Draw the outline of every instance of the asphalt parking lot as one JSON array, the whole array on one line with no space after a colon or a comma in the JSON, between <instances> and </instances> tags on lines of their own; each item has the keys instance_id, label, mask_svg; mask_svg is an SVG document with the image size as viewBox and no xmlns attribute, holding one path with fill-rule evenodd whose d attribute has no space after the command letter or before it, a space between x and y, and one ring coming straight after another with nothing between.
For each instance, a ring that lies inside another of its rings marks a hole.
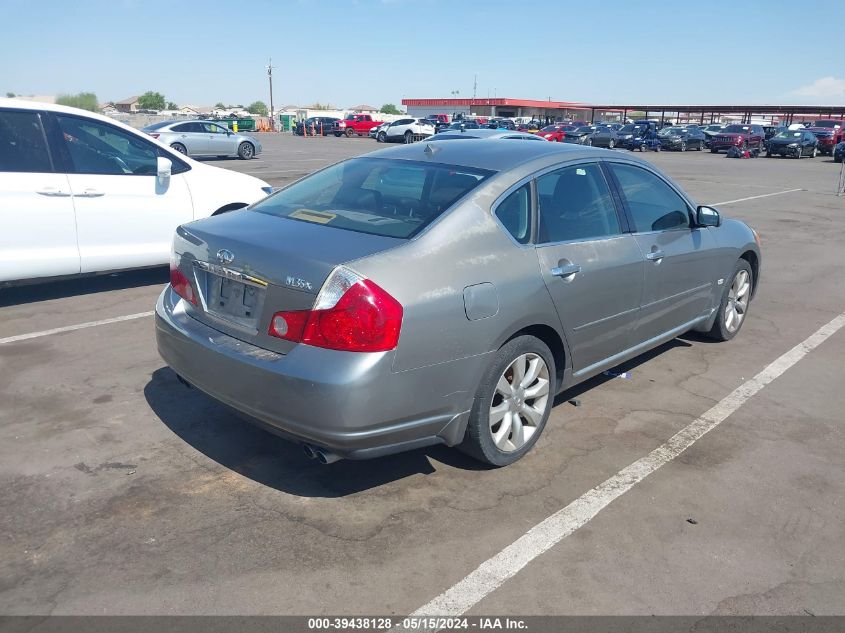
<instances>
[{"instance_id":1,"label":"asphalt parking lot","mask_svg":"<svg viewBox=\"0 0 845 633\"><path fill-rule=\"evenodd\" d=\"M19 614L408 614L432 602L535 526L655 449L845 311L845 285L842 281L845 199L834 196L840 168L828 158L732 160L705 152L643 154L667 172L701 203L717 203L723 214L746 220L762 234L764 259L761 285L742 331L734 341L717 345L690 334L622 366L631 378L601 376L559 398L541 442L526 458L505 469L488 470L451 449L435 448L364 462L340 462L326 467L307 459L300 448L253 427L200 393L182 386L156 353L152 318L148 314L167 279L167 270L142 271L0 291L0 613ZM797 614L845 614L845 399L841 366L845 351L845 327L802 349L786 369L731 411L717 427L521 568L514 561L511 577L474 594L467 603L470 614ZM264 134L264 152L256 161L212 161L281 185L340 159L381 147L369 139L304 138ZM134 318L20 340L14 337L124 316Z\"/></svg>"}]
</instances>

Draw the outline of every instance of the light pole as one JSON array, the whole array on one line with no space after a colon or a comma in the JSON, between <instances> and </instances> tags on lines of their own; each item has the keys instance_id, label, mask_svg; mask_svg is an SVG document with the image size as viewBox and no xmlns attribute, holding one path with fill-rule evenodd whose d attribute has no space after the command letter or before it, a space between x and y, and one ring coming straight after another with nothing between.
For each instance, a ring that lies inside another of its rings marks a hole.
<instances>
[{"instance_id":1,"label":"light pole","mask_svg":"<svg viewBox=\"0 0 845 633\"><path fill-rule=\"evenodd\" d=\"M276 122L274 116L273 92L272 75L272 58L270 58L267 68L267 73L269 82L270 96L270 114L272 130L276 132Z\"/></svg>"}]
</instances>

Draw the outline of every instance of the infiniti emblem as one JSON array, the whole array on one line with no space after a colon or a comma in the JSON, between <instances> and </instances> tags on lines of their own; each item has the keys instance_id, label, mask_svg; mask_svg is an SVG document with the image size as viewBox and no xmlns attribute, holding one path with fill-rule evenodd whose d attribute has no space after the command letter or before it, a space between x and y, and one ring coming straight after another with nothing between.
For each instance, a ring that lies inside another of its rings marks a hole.
<instances>
[{"instance_id":1,"label":"infiniti emblem","mask_svg":"<svg viewBox=\"0 0 845 633\"><path fill-rule=\"evenodd\" d=\"M230 251L226 249L222 249L217 251L216 257L221 263L228 264L234 261L234 254Z\"/></svg>"}]
</instances>

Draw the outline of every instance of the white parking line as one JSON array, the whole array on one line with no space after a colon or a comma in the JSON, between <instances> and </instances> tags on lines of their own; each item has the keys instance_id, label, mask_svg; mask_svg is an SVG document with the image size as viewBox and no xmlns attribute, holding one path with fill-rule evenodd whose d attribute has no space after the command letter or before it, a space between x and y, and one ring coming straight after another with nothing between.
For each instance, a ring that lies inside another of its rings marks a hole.
<instances>
[{"instance_id":1,"label":"white parking line","mask_svg":"<svg viewBox=\"0 0 845 633\"><path fill-rule=\"evenodd\" d=\"M765 194L754 196L744 198L721 202L712 203L712 206L717 206L731 204L761 198L780 195L800 191L805 191L801 188L795 188L797 189L792 189L778 192Z\"/></svg>"},{"instance_id":2,"label":"white parking line","mask_svg":"<svg viewBox=\"0 0 845 633\"><path fill-rule=\"evenodd\" d=\"M0 344L12 343L51 335L61 333L68 332L104 325L137 319L152 316L154 311L145 312L128 315L84 323L56 328L47 330L14 336L4 338L0 338Z\"/></svg>"},{"instance_id":3,"label":"white parking line","mask_svg":"<svg viewBox=\"0 0 845 633\"><path fill-rule=\"evenodd\" d=\"M241 172L249 175L258 176L272 174L294 173L301 172L307 172L309 168L305 167L301 169L273 170L257 171L245 172Z\"/></svg>"},{"instance_id":4,"label":"white parking line","mask_svg":"<svg viewBox=\"0 0 845 633\"><path fill-rule=\"evenodd\" d=\"M587 523L612 502L663 466L677 457L707 433L715 428L760 390L785 372L845 325L845 313L842 313L797 345L775 360L754 377L746 381L701 416L646 456L636 461L530 529L527 533L483 563L462 580L411 614L412 617L462 615L540 555Z\"/></svg>"}]
</instances>

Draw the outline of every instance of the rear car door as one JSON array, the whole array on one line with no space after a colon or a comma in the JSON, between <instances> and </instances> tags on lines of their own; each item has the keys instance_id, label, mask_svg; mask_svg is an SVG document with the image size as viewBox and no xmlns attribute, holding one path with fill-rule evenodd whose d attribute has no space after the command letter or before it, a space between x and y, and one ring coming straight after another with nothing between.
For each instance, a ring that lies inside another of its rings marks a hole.
<instances>
[{"instance_id":1,"label":"rear car door","mask_svg":"<svg viewBox=\"0 0 845 633\"><path fill-rule=\"evenodd\" d=\"M682 328L710 312L715 258L715 240L707 228L691 226L692 209L685 199L661 177L643 166L612 162L609 166L615 178L637 242L645 260L645 269L643 299L635 334L635 344L644 342L678 328Z\"/></svg>"},{"instance_id":2,"label":"rear car door","mask_svg":"<svg viewBox=\"0 0 845 633\"><path fill-rule=\"evenodd\" d=\"M80 265L73 200L68 179L49 147L42 113L30 110L0 109L0 228L0 282L79 273Z\"/></svg>"},{"instance_id":3,"label":"rear car door","mask_svg":"<svg viewBox=\"0 0 845 633\"><path fill-rule=\"evenodd\" d=\"M56 114L64 158L68 166L68 178L75 208L81 273L164 264L168 262L172 238L177 225L193 220L193 206L187 184L181 174L190 167L156 144L141 136L99 120L74 115ZM172 176L162 181L157 176L157 159L160 155L172 161Z\"/></svg>"},{"instance_id":4,"label":"rear car door","mask_svg":"<svg viewBox=\"0 0 845 633\"><path fill-rule=\"evenodd\" d=\"M600 163L596 161L567 166L539 176L536 180L538 215L536 249L542 276L555 305L569 345L574 375L589 371L592 367L630 347L642 295L644 263L640 250L633 236L623 231L624 222L620 215Z\"/></svg>"}]
</instances>

